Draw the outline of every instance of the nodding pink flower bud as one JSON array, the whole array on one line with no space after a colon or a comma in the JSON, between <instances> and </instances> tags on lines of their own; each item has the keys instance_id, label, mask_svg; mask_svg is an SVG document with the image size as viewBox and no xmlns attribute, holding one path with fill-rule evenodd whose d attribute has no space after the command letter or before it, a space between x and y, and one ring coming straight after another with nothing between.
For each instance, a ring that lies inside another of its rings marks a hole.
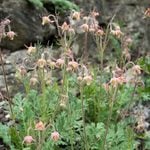
<instances>
[{"instance_id":1,"label":"nodding pink flower bud","mask_svg":"<svg viewBox=\"0 0 150 150\"><path fill-rule=\"evenodd\" d=\"M42 19L42 25L48 24L53 22L55 21L50 20L49 16L43 16Z\"/></svg>"},{"instance_id":2,"label":"nodding pink flower bud","mask_svg":"<svg viewBox=\"0 0 150 150\"><path fill-rule=\"evenodd\" d=\"M45 130L45 126L43 122L41 121L40 121L35 125L35 129L39 131L41 131Z\"/></svg>"},{"instance_id":3,"label":"nodding pink flower bud","mask_svg":"<svg viewBox=\"0 0 150 150\"><path fill-rule=\"evenodd\" d=\"M72 19L76 20L80 20L80 14L81 16L80 12L76 12L76 10L72 15Z\"/></svg>"},{"instance_id":4,"label":"nodding pink flower bud","mask_svg":"<svg viewBox=\"0 0 150 150\"><path fill-rule=\"evenodd\" d=\"M118 87L116 86L121 85L126 82L126 79L122 76L120 77L114 77L110 80L110 84L114 87Z\"/></svg>"},{"instance_id":5,"label":"nodding pink flower bud","mask_svg":"<svg viewBox=\"0 0 150 150\"><path fill-rule=\"evenodd\" d=\"M64 22L61 27L63 33L64 32L69 30L69 25L65 22Z\"/></svg>"},{"instance_id":6,"label":"nodding pink flower bud","mask_svg":"<svg viewBox=\"0 0 150 150\"><path fill-rule=\"evenodd\" d=\"M27 70L22 66L20 66L20 68L18 70L21 76L25 76L27 74Z\"/></svg>"},{"instance_id":7,"label":"nodding pink flower bud","mask_svg":"<svg viewBox=\"0 0 150 150\"><path fill-rule=\"evenodd\" d=\"M64 64L65 63L64 60L60 58L61 59L57 59L56 64L57 67L62 67Z\"/></svg>"},{"instance_id":8,"label":"nodding pink flower bud","mask_svg":"<svg viewBox=\"0 0 150 150\"><path fill-rule=\"evenodd\" d=\"M99 13L94 11L92 12L91 13L92 17L96 17L99 16Z\"/></svg>"},{"instance_id":9,"label":"nodding pink flower bud","mask_svg":"<svg viewBox=\"0 0 150 150\"><path fill-rule=\"evenodd\" d=\"M88 24L84 23L86 24L81 25L81 30L82 28L84 32L88 32L89 28Z\"/></svg>"},{"instance_id":10,"label":"nodding pink flower bud","mask_svg":"<svg viewBox=\"0 0 150 150\"><path fill-rule=\"evenodd\" d=\"M42 58L37 61L37 66L40 68L44 68L46 65L46 60Z\"/></svg>"},{"instance_id":11,"label":"nodding pink flower bud","mask_svg":"<svg viewBox=\"0 0 150 150\"><path fill-rule=\"evenodd\" d=\"M98 29L96 33L97 36L103 36L104 35L104 31L102 29Z\"/></svg>"},{"instance_id":12,"label":"nodding pink flower bud","mask_svg":"<svg viewBox=\"0 0 150 150\"><path fill-rule=\"evenodd\" d=\"M29 46L27 50L27 54L30 54L28 55L36 53L37 49L36 47L30 46Z\"/></svg>"},{"instance_id":13,"label":"nodding pink flower bud","mask_svg":"<svg viewBox=\"0 0 150 150\"><path fill-rule=\"evenodd\" d=\"M34 140L35 141L32 136L28 135L29 136L25 136L23 142L27 144L31 144Z\"/></svg>"},{"instance_id":14,"label":"nodding pink flower bud","mask_svg":"<svg viewBox=\"0 0 150 150\"><path fill-rule=\"evenodd\" d=\"M150 8L147 8L147 9L144 14L145 17L150 17Z\"/></svg>"},{"instance_id":15,"label":"nodding pink flower bud","mask_svg":"<svg viewBox=\"0 0 150 150\"><path fill-rule=\"evenodd\" d=\"M88 75L84 77L83 80L86 84L86 85L90 85L92 83L92 79L93 80L91 75Z\"/></svg>"},{"instance_id":16,"label":"nodding pink flower bud","mask_svg":"<svg viewBox=\"0 0 150 150\"><path fill-rule=\"evenodd\" d=\"M132 67L133 74L136 75L140 75L141 73L141 67L138 65L136 65Z\"/></svg>"},{"instance_id":17,"label":"nodding pink flower bud","mask_svg":"<svg viewBox=\"0 0 150 150\"><path fill-rule=\"evenodd\" d=\"M72 70L76 70L78 68L79 64L78 63L74 61L70 61L68 64L68 67L72 68Z\"/></svg>"},{"instance_id":18,"label":"nodding pink flower bud","mask_svg":"<svg viewBox=\"0 0 150 150\"><path fill-rule=\"evenodd\" d=\"M51 139L56 142L57 141L59 140L60 136L58 132L57 131L53 131L55 132L51 133Z\"/></svg>"},{"instance_id":19,"label":"nodding pink flower bud","mask_svg":"<svg viewBox=\"0 0 150 150\"><path fill-rule=\"evenodd\" d=\"M6 19L1 23L6 26L10 24L11 21L8 19Z\"/></svg>"},{"instance_id":20,"label":"nodding pink flower bud","mask_svg":"<svg viewBox=\"0 0 150 150\"><path fill-rule=\"evenodd\" d=\"M37 84L38 82L37 78L36 77L32 77L30 80L30 85L33 86Z\"/></svg>"},{"instance_id":21,"label":"nodding pink flower bud","mask_svg":"<svg viewBox=\"0 0 150 150\"><path fill-rule=\"evenodd\" d=\"M10 32L6 32L8 33L6 34L9 39L12 40L14 39L14 36L16 36L16 33L12 31L8 31Z\"/></svg>"}]
</instances>

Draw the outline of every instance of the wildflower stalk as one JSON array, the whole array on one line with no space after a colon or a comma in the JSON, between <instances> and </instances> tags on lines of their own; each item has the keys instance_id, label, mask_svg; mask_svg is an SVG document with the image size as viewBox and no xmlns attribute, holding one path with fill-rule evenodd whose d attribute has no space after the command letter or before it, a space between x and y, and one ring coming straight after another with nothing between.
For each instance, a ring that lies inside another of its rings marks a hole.
<instances>
[{"instance_id":1,"label":"wildflower stalk","mask_svg":"<svg viewBox=\"0 0 150 150\"><path fill-rule=\"evenodd\" d=\"M10 110L12 117L14 116L13 113L12 104L10 95L7 82L5 70L4 63L3 61L1 49L0 50L0 60L2 65L2 69L4 78L5 85L7 94L7 99L10 109Z\"/></svg>"},{"instance_id":2,"label":"wildflower stalk","mask_svg":"<svg viewBox=\"0 0 150 150\"><path fill-rule=\"evenodd\" d=\"M85 121L85 116L84 105L83 92L83 88L84 88L82 84L80 86L80 97L82 105L82 114L83 128L83 134L84 144L85 150L88 150L88 146L87 139L86 130L85 126L86 128Z\"/></svg>"},{"instance_id":3,"label":"wildflower stalk","mask_svg":"<svg viewBox=\"0 0 150 150\"><path fill-rule=\"evenodd\" d=\"M116 99L117 92L118 90L118 86L116 86L114 90L114 93L111 100L110 105L110 110L109 108L110 112L109 110L109 115L107 120L106 129L104 137L104 143L102 148L103 150L107 150L107 149L106 145L107 147L106 143L107 137L109 131L109 127L112 116L113 108L115 99Z\"/></svg>"}]
</instances>

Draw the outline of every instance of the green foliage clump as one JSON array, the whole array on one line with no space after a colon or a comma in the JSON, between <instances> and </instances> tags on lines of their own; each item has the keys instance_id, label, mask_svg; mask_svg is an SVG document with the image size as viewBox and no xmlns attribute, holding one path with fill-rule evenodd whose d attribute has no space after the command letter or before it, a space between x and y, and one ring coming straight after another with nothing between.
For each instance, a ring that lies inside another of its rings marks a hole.
<instances>
[{"instance_id":1,"label":"green foliage clump","mask_svg":"<svg viewBox=\"0 0 150 150\"><path fill-rule=\"evenodd\" d=\"M30 2L35 6L41 8L45 5L44 4L49 2L50 3L54 4L56 11L61 12L63 12L65 10L76 10L80 9L76 6L78 5L76 5L72 2L67 0L27 0Z\"/></svg>"}]
</instances>

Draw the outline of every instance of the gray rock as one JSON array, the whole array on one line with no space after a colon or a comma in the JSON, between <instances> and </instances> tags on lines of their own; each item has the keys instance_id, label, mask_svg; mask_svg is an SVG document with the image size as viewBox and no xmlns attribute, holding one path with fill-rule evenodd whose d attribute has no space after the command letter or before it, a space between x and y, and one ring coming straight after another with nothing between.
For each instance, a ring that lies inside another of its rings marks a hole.
<instances>
[{"instance_id":1,"label":"gray rock","mask_svg":"<svg viewBox=\"0 0 150 150\"><path fill-rule=\"evenodd\" d=\"M28 44L32 42L41 41L42 41L47 38L54 35L56 32L55 27L52 25L48 25L43 27L41 24L41 17L45 14L50 14L43 8L39 9L32 5L26 0L0 0L0 20L5 18L8 17L11 21L11 28L17 35L14 39L13 41L9 40L8 38L4 38L0 44L0 48L1 47L8 49L12 51L14 50L18 50L19 48L24 47L24 44Z\"/></svg>"}]
</instances>

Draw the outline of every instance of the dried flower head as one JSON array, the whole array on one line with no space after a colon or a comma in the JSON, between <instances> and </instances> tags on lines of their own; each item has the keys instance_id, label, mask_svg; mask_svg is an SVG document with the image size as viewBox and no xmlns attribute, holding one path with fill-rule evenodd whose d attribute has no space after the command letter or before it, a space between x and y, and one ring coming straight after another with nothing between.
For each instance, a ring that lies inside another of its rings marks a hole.
<instances>
[{"instance_id":1,"label":"dried flower head","mask_svg":"<svg viewBox=\"0 0 150 150\"><path fill-rule=\"evenodd\" d=\"M20 66L18 69L19 72L21 76L25 76L27 73L27 71L24 66Z\"/></svg>"},{"instance_id":2,"label":"dried flower head","mask_svg":"<svg viewBox=\"0 0 150 150\"><path fill-rule=\"evenodd\" d=\"M83 81L86 85L90 85L91 84L93 79L91 75L85 75L87 76L83 77Z\"/></svg>"},{"instance_id":3,"label":"dried flower head","mask_svg":"<svg viewBox=\"0 0 150 150\"><path fill-rule=\"evenodd\" d=\"M8 19L4 19L6 20L2 21L2 24L6 26L10 24L11 21Z\"/></svg>"},{"instance_id":4,"label":"dried flower head","mask_svg":"<svg viewBox=\"0 0 150 150\"><path fill-rule=\"evenodd\" d=\"M37 50L37 48L32 46L29 46L27 50L27 54L31 55L29 54L35 54Z\"/></svg>"},{"instance_id":5,"label":"dried flower head","mask_svg":"<svg viewBox=\"0 0 150 150\"><path fill-rule=\"evenodd\" d=\"M42 58L37 61L37 66L40 68L44 68L46 65L46 60Z\"/></svg>"},{"instance_id":6,"label":"dried flower head","mask_svg":"<svg viewBox=\"0 0 150 150\"><path fill-rule=\"evenodd\" d=\"M111 32L110 33L118 38L119 38L123 35L123 31L122 33L119 26L117 26L116 30L111 30Z\"/></svg>"},{"instance_id":7,"label":"dried flower head","mask_svg":"<svg viewBox=\"0 0 150 150\"><path fill-rule=\"evenodd\" d=\"M121 85L126 82L125 78L122 76L120 77L114 77L110 80L110 84L114 87L116 88L118 85Z\"/></svg>"},{"instance_id":8,"label":"dried flower head","mask_svg":"<svg viewBox=\"0 0 150 150\"><path fill-rule=\"evenodd\" d=\"M92 17L96 17L99 16L99 13L95 11L92 11L91 14Z\"/></svg>"},{"instance_id":9,"label":"dried flower head","mask_svg":"<svg viewBox=\"0 0 150 150\"><path fill-rule=\"evenodd\" d=\"M52 67L50 68L53 69L56 67L56 63L54 61L48 60L47 61L48 66Z\"/></svg>"},{"instance_id":10,"label":"dried flower head","mask_svg":"<svg viewBox=\"0 0 150 150\"><path fill-rule=\"evenodd\" d=\"M134 65L132 68L133 74L136 75L140 75L141 73L141 67L138 65Z\"/></svg>"},{"instance_id":11,"label":"dried flower head","mask_svg":"<svg viewBox=\"0 0 150 150\"><path fill-rule=\"evenodd\" d=\"M56 142L57 141L59 140L60 136L58 132L56 131L55 131L51 133L51 139Z\"/></svg>"},{"instance_id":12,"label":"dried flower head","mask_svg":"<svg viewBox=\"0 0 150 150\"><path fill-rule=\"evenodd\" d=\"M62 31L63 34L64 32L69 30L69 25L65 22L64 22L61 27Z\"/></svg>"},{"instance_id":13,"label":"dried flower head","mask_svg":"<svg viewBox=\"0 0 150 150\"><path fill-rule=\"evenodd\" d=\"M45 126L43 122L42 121L38 121L40 122L36 123L35 128L36 130L41 131L45 130Z\"/></svg>"},{"instance_id":14,"label":"dried flower head","mask_svg":"<svg viewBox=\"0 0 150 150\"><path fill-rule=\"evenodd\" d=\"M7 32L6 36L11 40L15 39L14 38L15 35L16 37L16 33L14 31L11 31Z\"/></svg>"},{"instance_id":15,"label":"dried flower head","mask_svg":"<svg viewBox=\"0 0 150 150\"><path fill-rule=\"evenodd\" d=\"M150 8L147 8L147 9L144 14L145 17L150 17Z\"/></svg>"},{"instance_id":16,"label":"dried flower head","mask_svg":"<svg viewBox=\"0 0 150 150\"><path fill-rule=\"evenodd\" d=\"M54 22L50 20L49 16L43 16L42 19L42 25L48 24Z\"/></svg>"},{"instance_id":17,"label":"dried flower head","mask_svg":"<svg viewBox=\"0 0 150 150\"><path fill-rule=\"evenodd\" d=\"M24 137L23 143L30 144L34 141L35 141L32 136L29 135Z\"/></svg>"},{"instance_id":18,"label":"dried flower head","mask_svg":"<svg viewBox=\"0 0 150 150\"><path fill-rule=\"evenodd\" d=\"M32 77L30 80L30 84L31 86L35 86L38 82L38 79L36 77Z\"/></svg>"},{"instance_id":19,"label":"dried flower head","mask_svg":"<svg viewBox=\"0 0 150 150\"><path fill-rule=\"evenodd\" d=\"M83 24L80 26L81 28L84 32L88 32L89 28L88 24L84 23L86 24Z\"/></svg>"},{"instance_id":20,"label":"dried flower head","mask_svg":"<svg viewBox=\"0 0 150 150\"><path fill-rule=\"evenodd\" d=\"M64 59L60 58L61 59L57 59L56 64L56 65L59 69L59 66L61 69L64 64Z\"/></svg>"},{"instance_id":21,"label":"dried flower head","mask_svg":"<svg viewBox=\"0 0 150 150\"><path fill-rule=\"evenodd\" d=\"M73 11L72 18L72 19L76 20L80 20L80 14L81 16L80 12L75 11L74 13Z\"/></svg>"},{"instance_id":22,"label":"dried flower head","mask_svg":"<svg viewBox=\"0 0 150 150\"><path fill-rule=\"evenodd\" d=\"M74 61L70 61L68 64L68 68L69 67L73 70L77 70L77 69L79 65L78 63Z\"/></svg>"},{"instance_id":23,"label":"dried flower head","mask_svg":"<svg viewBox=\"0 0 150 150\"><path fill-rule=\"evenodd\" d=\"M104 35L104 31L102 29L98 29L96 32L96 35L99 36L103 36Z\"/></svg>"}]
</instances>

